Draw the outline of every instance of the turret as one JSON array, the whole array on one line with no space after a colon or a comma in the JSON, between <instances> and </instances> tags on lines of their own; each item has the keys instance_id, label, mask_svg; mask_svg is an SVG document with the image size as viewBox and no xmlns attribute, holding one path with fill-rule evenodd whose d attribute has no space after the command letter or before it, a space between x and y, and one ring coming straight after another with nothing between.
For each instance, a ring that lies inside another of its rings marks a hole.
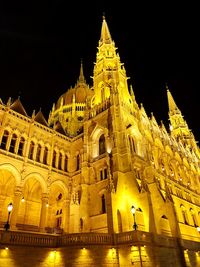
<instances>
[{"instance_id":1,"label":"turret","mask_svg":"<svg viewBox=\"0 0 200 267\"><path fill-rule=\"evenodd\" d=\"M178 141L180 140L183 144L183 145L188 146L194 149L196 149L196 143L193 135L187 124L187 123L184 119L182 114L175 102L173 97L167 86L167 94L169 110L169 114L170 126L171 135Z\"/></svg>"}]
</instances>

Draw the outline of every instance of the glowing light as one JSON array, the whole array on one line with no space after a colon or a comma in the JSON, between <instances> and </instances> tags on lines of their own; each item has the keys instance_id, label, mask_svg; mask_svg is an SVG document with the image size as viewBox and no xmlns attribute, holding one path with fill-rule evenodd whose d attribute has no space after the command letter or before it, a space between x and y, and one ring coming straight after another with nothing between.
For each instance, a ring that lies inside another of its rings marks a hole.
<instances>
[{"instance_id":1,"label":"glowing light","mask_svg":"<svg viewBox=\"0 0 200 267\"><path fill-rule=\"evenodd\" d=\"M8 250L8 247L5 247L5 250Z\"/></svg>"},{"instance_id":2,"label":"glowing light","mask_svg":"<svg viewBox=\"0 0 200 267\"><path fill-rule=\"evenodd\" d=\"M46 205L47 209L49 206L48 202Z\"/></svg>"},{"instance_id":3,"label":"glowing light","mask_svg":"<svg viewBox=\"0 0 200 267\"><path fill-rule=\"evenodd\" d=\"M10 203L7 208L9 213L11 212L13 208L13 204L11 203Z\"/></svg>"},{"instance_id":4,"label":"glowing light","mask_svg":"<svg viewBox=\"0 0 200 267\"><path fill-rule=\"evenodd\" d=\"M200 226L199 227L198 225L197 230L200 234Z\"/></svg>"},{"instance_id":5,"label":"glowing light","mask_svg":"<svg viewBox=\"0 0 200 267\"><path fill-rule=\"evenodd\" d=\"M23 196L21 200L22 203L26 201L25 200Z\"/></svg>"},{"instance_id":6,"label":"glowing light","mask_svg":"<svg viewBox=\"0 0 200 267\"><path fill-rule=\"evenodd\" d=\"M135 214L136 210L137 209L133 206L132 205L131 210L132 214Z\"/></svg>"}]
</instances>

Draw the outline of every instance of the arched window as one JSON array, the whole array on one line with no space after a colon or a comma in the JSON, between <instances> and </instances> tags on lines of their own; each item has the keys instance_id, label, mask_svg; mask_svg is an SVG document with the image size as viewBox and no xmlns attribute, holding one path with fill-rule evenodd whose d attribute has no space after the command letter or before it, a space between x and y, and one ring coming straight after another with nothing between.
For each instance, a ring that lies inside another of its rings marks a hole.
<instances>
[{"instance_id":1,"label":"arched window","mask_svg":"<svg viewBox=\"0 0 200 267\"><path fill-rule=\"evenodd\" d=\"M29 148L29 157L28 155L29 159L32 159L33 161L34 149L35 145L33 141L31 141Z\"/></svg>"},{"instance_id":2,"label":"arched window","mask_svg":"<svg viewBox=\"0 0 200 267\"><path fill-rule=\"evenodd\" d=\"M12 137L10 144L9 151L13 153L15 153L15 148L17 139L17 135L15 134L13 134Z\"/></svg>"},{"instance_id":3,"label":"arched window","mask_svg":"<svg viewBox=\"0 0 200 267\"><path fill-rule=\"evenodd\" d=\"M184 223L188 225L189 225L189 223L186 211L185 207L183 205L179 206L181 207L182 214Z\"/></svg>"},{"instance_id":4,"label":"arched window","mask_svg":"<svg viewBox=\"0 0 200 267\"><path fill-rule=\"evenodd\" d=\"M132 154L136 153L135 141L134 141L133 137L129 136L128 135L129 142L130 150Z\"/></svg>"},{"instance_id":5,"label":"arched window","mask_svg":"<svg viewBox=\"0 0 200 267\"><path fill-rule=\"evenodd\" d=\"M198 225L197 219L193 209L191 208L190 207L191 218L192 216L193 224L196 228Z\"/></svg>"},{"instance_id":6,"label":"arched window","mask_svg":"<svg viewBox=\"0 0 200 267\"><path fill-rule=\"evenodd\" d=\"M56 168L56 158L57 154L55 150L53 152L52 165L52 167Z\"/></svg>"},{"instance_id":7,"label":"arched window","mask_svg":"<svg viewBox=\"0 0 200 267\"><path fill-rule=\"evenodd\" d=\"M104 193L101 197L102 213L102 214L106 213L106 201Z\"/></svg>"},{"instance_id":8,"label":"arched window","mask_svg":"<svg viewBox=\"0 0 200 267\"><path fill-rule=\"evenodd\" d=\"M61 170L62 170L62 153L59 153L58 165L58 169Z\"/></svg>"},{"instance_id":9,"label":"arched window","mask_svg":"<svg viewBox=\"0 0 200 267\"><path fill-rule=\"evenodd\" d=\"M17 154L21 156L23 156L23 152L25 141L24 137L21 137L20 140Z\"/></svg>"},{"instance_id":10,"label":"arched window","mask_svg":"<svg viewBox=\"0 0 200 267\"><path fill-rule=\"evenodd\" d=\"M49 164L47 163L48 153L48 149L46 146L44 149L43 162L45 164Z\"/></svg>"},{"instance_id":11,"label":"arched window","mask_svg":"<svg viewBox=\"0 0 200 267\"><path fill-rule=\"evenodd\" d=\"M5 129L2 139L1 144L1 148L5 150L6 150L7 141L8 141L9 132L6 130Z\"/></svg>"},{"instance_id":12,"label":"arched window","mask_svg":"<svg viewBox=\"0 0 200 267\"><path fill-rule=\"evenodd\" d=\"M104 134L102 134L99 139L99 155L104 154L106 151L105 142L105 138Z\"/></svg>"},{"instance_id":13,"label":"arched window","mask_svg":"<svg viewBox=\"0 0 200 267\"><path fill-rule=\"evenodd\" d=\"M68 157L69 156L65 155L65 164L64 168L67 173L68 170Z\"/></svg>"},{"instance_id":14,"label":"arched window","mask_svg":"<svg viewBox=\"0 0 200 267\"><path fill-rule=\"evenodd\" d=\"M38 162L40 162L41 146L39 143L37 147L36 160Z\"/></svg>"}]
</instances>

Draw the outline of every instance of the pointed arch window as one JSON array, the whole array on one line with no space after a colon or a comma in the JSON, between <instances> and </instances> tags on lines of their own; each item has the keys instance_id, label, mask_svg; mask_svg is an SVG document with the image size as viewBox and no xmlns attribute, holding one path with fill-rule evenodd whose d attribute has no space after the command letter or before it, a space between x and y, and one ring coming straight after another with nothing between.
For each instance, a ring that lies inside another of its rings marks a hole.
<instances>
[{"instance_id":1,"label":"pointed arch window","mask_svg":"<svg viewBox=\"0 0 200 267\"><path fill-rule=\"evenodd\" d=\"M6 130L5 129L2 139L1 144L1 148L5 150L6 150L7 143L9 135L9 132Z\"/></svg>"},{"instance_id":2,"label":"pointed arch window","mask_svg":"<svg viewBox=\"0 0 200 267\"><path fill-rule=\"evenodd\" d=\"M101 208L102 214L106 213L106 201L104 193L101 197Z\"/></svg>"},{"instance_id":3,"label":"pointed arch window","mask_svg":"<svg viewBox=\"0 0 200 267\"><path fill-rule=\"evenodd\" d=\"M37 147L36 160L38 162L40 162L41 148L42 148L40 144L39 143Z\"/></svg>"},{"instance_id":4,"label":"pointed arch window","mask_svg":"<svg viewBox=\"0 0 200 267\"><path fill-rule=\"evenodd\" d=\"M61 170L62 170L62 157L63 159L62 153L59 153L58 165L58 169Z\"/></svg>"},{"instance_id":5,"label":"pointed arch window","mask_svg":"<svg viewBox=\"0 0 200 267\"><path fill-rule=\"evenodd\" d=\"M53 152L52 165L52 167L56 168L56 158L57 154L55 150Z\"/></svg>"},{"instance_id":6,"label":"pointed arch window","mask_svg":"<svg viewBox=\"0 0 200 267\"><path fill-rule=\"evenodd\" d=\"M21 156L23 156L23 152L25 141L24 137L21 137L20 140L17 154Z\"/></svg>"},{"instance_id":7,"label":"pointed arch window","mask_svg":"<svg viewBox=\"0 0 200 267\"><path fill-rule=\"evenodd\" d=\"M190 207L191 218L192 216L193 224L196 228L198 225L197 219L193 209L191 208Z\"/></svg>"},{"instance_id":8,"label":"pointed arch window","mask_svg":"<svg viewBox=\"0 0 200 267\"><path fill-rule=\"evenodd\" d=\"M179 206L181 207L182 214L184 223L188 225L189 225L189 222L186 210L184 206L183 205Z\"/></svg>"},{"instance_id":9,"label":"pointed arch window","mask_svg":"<svg viewBox=\"0 0 200 267\"><path fill-rule=\"evenodd\" d=\"M105 137L104 134L102 134L99 139L99 155L101 155L105 153L106 151L105 141Z\"/></svg>"},{"instance_id":10,"label":"pointed arch window","mask_svg":"<svg viewBox=\"0 0 200 267\"><path fill-rule=\"evenodd\" d=\"M43 162L43 163L47 165L48 152L48 148L46 146L44 149Z\"/></svg>"},{"instance_id":11,"label":"pointed arch window","mask_svg":"<svg viewBox=\"0 0 200 267\"><path fill-rule=\"evenodd\" d=\"M132 154L136 153L136 149L135 142L133 138L132 136L131 138L130 134L128 137L129 141L130 150Z\"/></svg>"},{"instance_id":12,"label":"pointed arch window","mask_svg":"<svg viewBox=\"0 0 200 267\"><path fill-rule=\"evenodd\" d=\"M29 156L28 156L30 160L31 158L33 161L34 150L35 144L32 140L29 147Z\"/></svg>"},{"instance_id":13,"label":"pointed arch window","mask_svg":"<svg viewBox=\"0 0 200 267\"><path fill-rule=\"evenodd\" d=\"M65 155L65 164L64 168L67 173L68 170L68 157L69 156Z\"/></svg>"},{"instance_id":14,"label":"pointed arch window","mask_svg":"<svg viewBox=\"0 0 200 267\"><path fill-rule=\"evenodd\" d=\"M17 139L17 135L15 134L13 134L12 137L10 144L9 151L13 153L15 152L15 148Z\"/></svg>"}]
</instances>

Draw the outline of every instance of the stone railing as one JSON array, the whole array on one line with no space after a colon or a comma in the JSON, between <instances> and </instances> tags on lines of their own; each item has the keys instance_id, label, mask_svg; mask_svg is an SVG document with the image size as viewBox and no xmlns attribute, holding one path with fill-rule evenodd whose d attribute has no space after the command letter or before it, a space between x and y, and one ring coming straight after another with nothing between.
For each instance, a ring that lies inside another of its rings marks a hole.
<instances>
[{"instance_id":1,"label":"stone railing","mask_svg":"<svg viewBox=\"0 0 200 267\"><path fill-rule=\"evenodd\" d=\"M76 246L99 245L116 246L126 244L137 246L137 245L142 246L147 245L151 246L153 244L156 246L171 247L175 247L179 246L183 249L187 249L196 251L200 251L200 242L186 240L160 235L155 234L142 231L133 231L115 234L99 233L80 233L59 235L36 233L28 233L16 231L10 231L0 230L0 245L15 245L28 246L49 247L54 248L59 247Z\"/></svg>"},{"instance_id":2,"label":"stone railing","mask_svg":"<svg viewBox=\"0 0 200 267\"><path fill-rule=\"evenodd\" d=\"M58 245L60 246L77 245L89 245L102 244L109 245L113 244L113 237L111 234L97 233L84 233L82 234L70 234L64 235L59 237L58 241Z\"/></svg>"},{"instance_id":3,"label":"stone railing","mask_svg":"<svg viewBox=\"0 0 200 267\"><path fill-rule=\"evenodd\" d=\"M38 234L33 233L29 233L14 231L0 231L0 244L20 245L31 246L35 246L52 247L56 247L57 243L57 236L42 234L36 233Z\"/></svg>"}]
</instances>

